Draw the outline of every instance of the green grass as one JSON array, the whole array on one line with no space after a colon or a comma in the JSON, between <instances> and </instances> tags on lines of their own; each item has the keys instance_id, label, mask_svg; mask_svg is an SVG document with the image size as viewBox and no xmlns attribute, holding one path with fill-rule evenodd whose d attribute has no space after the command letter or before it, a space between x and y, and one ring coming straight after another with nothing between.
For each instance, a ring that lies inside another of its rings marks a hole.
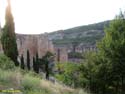
<instances>
[{"instance_id":1,"label":"green grass","mask_svg":"<svg viewBox=\"0 0 125 94\"><path fill-rule=\"evenodd\" d=\"M37 89L38 86L39 88L40 79L38 78L32 77L28 75L25 75L21 82L21 86L22 86L24 90L31 90L35 88Z\"/></svg>"}]
</instances>

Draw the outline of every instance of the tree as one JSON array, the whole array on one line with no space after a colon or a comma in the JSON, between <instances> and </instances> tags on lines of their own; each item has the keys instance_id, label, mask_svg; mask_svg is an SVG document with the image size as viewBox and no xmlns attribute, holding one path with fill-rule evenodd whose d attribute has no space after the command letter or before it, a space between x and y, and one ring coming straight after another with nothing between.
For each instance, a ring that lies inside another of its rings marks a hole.
<instances>
[{"instance_id":1,"label":"tree","mask_svg":"<svg viewBox=\"0 0 125 94\"><path fill-rule=\"evenodd\" d=\"M29 71L30 69L30 57L29 50L27 50L27 67Z\"/></svg>"},{"instance_id":2,"label":"tree","mask_svg":"<svg viewBox=\"0 0 125 94\"><path fill-rule=\"evenodd\" d=\"M124 60L125 52L125 15L121 14L115 18L105 30L105 35L103 39L97 44L98 51L95 53L93 53L93 52L87 55L87 57L85 57L85 61L84 62L80 67L80 76L82 85L85 89L86 86L92 93L99 94L124 94L125 90L125 58Z\"/></svg>"},{"instance_id":3,"label":"tree","mask_svg":"<svg viewBox=\"0 0 125 94\"><path fill-rule=\"evenodd\" d=\"M108 86L111 87L115 88L115 92L118 93L123 94L125 91L125 80L124 82L125 78L125 58L124 60L125 52L125 16L121 11L121 14L120 15L116 17L116 19L112 21L109 27L105 29L105 35L101 42L98 44L99 52L99 53L103 58L106 62L104 62L110 65L110 67L108 66L110 70L111 77L110 81L111 79L110 83L113 83Z\"/></svg>"},{"instance_id":4,"label":"tree","mask_svg":"<svg viewBox=\"0 0 125 94\"><path fill-rule=\"evenodd\" d=\"M33 56L33 70L36 71L35 59Z\"/></svg>"},{"instance_id":5,"label":"tree","mask_svg":"<svg viewBox=\"0 0 125 94\"><path fill-rule=\"evenodd\" d=\"M44 62L45 66L46 78L47 79L49 79L50 70L49 66L50 60L53 58L50 58L54 55L52 53L48 51L49 52L45 52L47 53L42 57L42 61Z\"/></svg>"},{"instance_id":6,"label":"tree","mask_svg":"<svg viewBox=\"0 0 125 94\"><path fill-rule=\"evenodd\" d=\"M24 59L23 55L21 55L21 68L24 69L25 68Z\"/></svg>"},{"instance_id":7,"label":"tree","mask_svg":"<svg viewBox=\"0 0 125 94\"><path fill-rule=\"evenodd\" d=\"M4 54L10 58L12 59L10 60L13 60L16 66L19 66L19 62L17 61L18 53L16 41L16 38L14 24L13 17L11 11L11 9L10 0L8 0L8 5L6 9L5 22L6 20L5 24L1 38L1 42L3 47Z\"/></svg>"},{"instance_id":8,"label":"tree","mask_svg":"<svg viewBox=\"0 0 125 94\"><path fill-rule=\"evenodd\" d=\"M77 64L69 62L68 63L66 62L62 63L56 63L58 64L57 67L60 66L62 72L60 74L56 74L56 78L61 81L67 85L74 87L79 87L80 86L79 79L79 73L78 72L79 64Z\"/></svg>"},{"instance_id":9,"label":"tree","mask_svg":"<svg viewBox=\"0 0 125 94\"><path fill-rule=\"evenodd\" d=\"M36 53L36 57L35 64L35 72L38 73L39 73L39 60L38 53Z\"/></svg>"}]
</instances>

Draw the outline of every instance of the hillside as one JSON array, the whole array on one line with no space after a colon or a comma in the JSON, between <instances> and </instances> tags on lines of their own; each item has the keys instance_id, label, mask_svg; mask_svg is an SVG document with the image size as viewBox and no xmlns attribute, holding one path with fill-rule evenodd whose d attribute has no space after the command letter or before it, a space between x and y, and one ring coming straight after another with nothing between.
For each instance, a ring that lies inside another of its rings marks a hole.
<instances>
[{"instance_id":1,"label":"hillside","mask_svg":"<svg viewBox=\"0 0 125 94\"><path fill-rule=\"evenodd\" d=\"M98 23L82 26L80 26L64 30L61 30L50 33L48 35L50 39L51 40L52 40L55 45L64 45L69 44L73 42L83 43L86 44L86 43L89 44L95 44L96 41L101 39L104 35L104 28L108 26L110 21L106 21Z\"/></svg>"},{"instance_id":2,"label":"hillside","mask_svg":"<svg viewBox=\"0 0 125 94\"><path fill-rule=\"evenodd\" d=\"M47 80L43 79L42 75L34 73L33 71L21 70L20 68L16 68L14 65L14 64L9 58L2 54L0 54L0 94L86 94L83 90L75 89L69 87L57 82L53 83Z\"/></svg>"}]
</instances>

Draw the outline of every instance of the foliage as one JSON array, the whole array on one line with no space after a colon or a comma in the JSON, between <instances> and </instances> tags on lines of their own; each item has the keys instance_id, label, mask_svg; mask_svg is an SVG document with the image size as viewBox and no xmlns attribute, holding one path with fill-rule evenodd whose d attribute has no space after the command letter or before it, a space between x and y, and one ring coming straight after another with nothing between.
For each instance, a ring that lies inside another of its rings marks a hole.
<instances>
[{"instance_id":1,"label":"foliage","mask_svg":"<svg viewBox=\"0 0 125 94\"><path fill-rule=\"evenodd\" d=\"M98 45L99 50L99 54L103 57L103 59L107 62L105 63L111 65L107 67L111 68L110 69L111 78L110 81L111 79L109 86L112 87L113 87L114 91L115 89L117 93L123 94L123 93L125 89L124 88L125 84L124 79L125 81L125 58L124 60L125 53L125 49L124 51L125 47L125 14L122 14L122 11L121 14L118 16L117 16L115 20L111 22L110 26L105 31L106 35L105 36L102 40Z\"/></svg>"},{"instance_id":2,"label":"foliage","mask_svg":"<svg viewBox=\"0 0 125 94\"><path fill-rule=\"evenodd\" d=\"M33 70L36 71L36 69L35 58L33 56Z\"/></svg>"},{"instance_id":3,"label":"foliage","mask_svg":"<svg viewBox=\"0 0 125 94\"><path fill-rule=\"evenodd\" d=\"M47 53L42 57L42 62L44 62L45 66L46 78L47 79L49 79L49 76L51 69L49 66L50 62L52 62L53 58L53 54L52 53L48 51L49 52L45 52Z\"/></svg>"},{"instance_id":4,"label":"foliage","mask_svg":"<svg viewBox=\"0 0 125 94\"><path fill-rule=\"evenodd\" d=\"M60 67L60 72L61 70L60 74L58 74L57 73L56 78L61 81L67 85L75 87L79 86L78 77L79 79L78 75L79 76L78 70L79 66L78 64L70 63L57 63L57 67Z\"/></svg>"},{"instance_id":5,"label":"foliage","mask_svg":"<svg viewBox=\"0 0 125 94\"><path fill-rule=\"evenodd\" d=\"M24 59L23 55L21 55L21 68L24 69L25 68Z\"/></svg>"},{"instance_id":6,"label":"foliage","mask_svg":"<svg viewBox=\"0 0 125 94\"><path fill-rule=\"evenodd\" d=\"M82 53L76 52L72 52L68 53L68 58L78 58L83 59L84 58Z\"/></svg>"},{"instance_id":7,"label":"foliage","mask_svg":"<svg viewBox=\"0 0 125 94\"><path fill-rule=\"evenodd\" d=\"M104 35L104 30L105 26L108 26L110 21L104 21L106 22L102 22L88 25L84 26L80 26L64 30L63 30L60 32L53 32L49 34L50 38L52 35L53 40L52 40L54 44L59 45L63 45L72 44L73 42L82 43L87 44L85 43L89 44L87 43L91 44L95 44L97 42L95 41L101 40L101 39ZM59 36L59 39L57 36L62 34L63 32L63 37L62 40Z\"/></svg>"},{"instance_id":8,"label":"foliage","mask_svg":"<svg viewBox=\"0 0 125 94\"><path fill-rule=\"evenodd\" d=\"M6 20L5 18L6 21L3 31L1 38L1 42L3 47L4 53L5 55L11 58L14 62L17 67L19 64L19 62L17 60L18 53L16 41L16 36L14 31L15 31L14 27L14 23L13 18L11 11L10 3L8 3L8 5L6 9L6 18L5 16Z\"/></svg>"},{"instance_id":9,"label":"foliage","mask_svg":"<svg viewBox=\"0 0 125 94\"><path fill-rule=\"evenodd\" d=\"M29 50L27 50L27 67L29 71L30 69L30 57Z\"/></svg>"},{"instance_id":10,"label":"foliage","mask_svg":"<svg viewBox=\"0 0 125 94\"><path fill-rule=\"evenodd\" d=\"M13 61L10 61L12 60L3 54L0 54L0 69L11 70L9 69L14 69L15 67Z\"/></svg>"},{"instance_id":11,"label":"foliage","mask_svg":"<svg viewBox=\"0 0 125 94\"><path fill-rule=\"evenodd\" d=\"M12 73L8 71L9 72L3 71L1 68L0 70L0 86L1 84L5 85L11 81L10 76L11 78Z\"/></svg>"},{"instance_id":12,"label":"foliage","mask_svg":"<svg viewBox=\"0 0 125 94\"><path fill-rule=\"evenodd\" d=\"M38 53L36 53L36 57L34 58L33 56L33 70L37 73L39 73L39 66L40 62L38 57Z\"/></svg>"},{"instance_id":13,"label":"foliage","mask_svg":"<svg viewBox=\"0 0 125 94\"><path fill-rule=\"evenodd\" d=\"M65 39L67 38L57 40L53 40L53 43L56 45L66 45L70 44L74 42L77 42L78 44L82 43L86 44L90 43L88 44L95 44L97 40L98 41L102 39L100 38L103 38L104 35L102 34L100 35L86 36L82 37L74 38L67 39L69 38Z\"/></svg>"},{"instance_id":14,"label":"foliage","mask_svg":"<svg viewBox=\"0 0 125 94\"><path fill-rule=\"evenodd\" d=\"M61 71L61 74L58 74L56 77L63 82L71 86L72 82L75 82L79 83L79 86L84 88L92 93L97 94L124 94L125 92L125 58L124 60L125 52L125 15L121 14L115 18L105 30L105 35L103 39L97 44L98 50L97 52L88 52L85 56L84 62L79 65L81 66L77 67L76 65L71 67L70 65L66 65L62 63L60 66L58 65ZM77 73L77 81L73 75L76 71ZM77 84L73 84L76 86L77 86ZM76 69L78 70L75 70Z\"/></svg>"},{"instance_id":15,"label":"foliage","mask_svg":"<svg viewBox=\"0 0 125 94\"><path fill-rule=\"evenodd\" d=\"M106 93L113 94L124 94L125 90L124 88L125 86L125 65L125 59L124 61L125 51L125 17L122 13L114 19L111 23L108 28L105 29L105 35L103 39L98 43L98 52L96 53L90 53L87 57L86 55L85 61L80 68L80 71L83 82L82 81L83 85L82 86L88 89L92 92L96 94L108 94Z\"/></svg>"},{"instance_id":16,"label":"foliage","mask_svg":"<svg viewBox=\"0 0 125 94\"><path fill-rule=\"evenodd\" d=\"M23 89L26 90L31 90L40 86L40 79L39 78L35 78L31 76L27 75L25 75L25 76L22 80L21 84Z\"/></svg>"},{"instance_id":17,"label":"foliage","mask_svg":"<svg viewBox=\"0 0 125 94\"><path fill-rule=\"evenodd\" d=\"M1 70L0 68L0 88L4 88L8 89L11 88L22 91L19 93L24 94L87 94L84 91L70 88L71 87L64 86L58 83L56 83L54 84L46 80L42 79L38 76L36 75L39 75L35 73L35 74L32 72L26 72L28 71L27 69L25 73L20 72L22 71L22 70L18 68L15 68L15 70ZM24 69L23 71L25 71Z\"/></svg>"}]
</instances>

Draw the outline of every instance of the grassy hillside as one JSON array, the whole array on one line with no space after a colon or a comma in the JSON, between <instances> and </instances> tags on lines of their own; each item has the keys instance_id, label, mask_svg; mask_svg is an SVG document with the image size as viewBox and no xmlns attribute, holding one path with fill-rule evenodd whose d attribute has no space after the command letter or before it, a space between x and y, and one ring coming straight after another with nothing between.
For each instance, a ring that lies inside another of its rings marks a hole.
<instances>
[{"instance_id":1,"label":"grassy hillside","mask_svg":"<svg viewBox=\"0 0 125 94\"><path fill-rule=\"evenodd\" d=\"M21 70L21 69L14 67L13 62L5 56L4 55L0 55L0 65L1 63L0 68L0 90L19 90L18 92L20 93L9 93L3 92L5 93L0 92L0 94L87 94L82 90L74 89L60 84L58 83L53 83L44 79L39 75L34 73L34 72ZM2 65L4 66L1 66Z\"/></svg>"},{"instance_id":2,"label":"grassy hillside","mask_svg":"<svg viewBox=\"0 0 125 94\"><path fill-rule=\"evenodd\" d=\"M62 30L50 33L49 36L49 38L53 40L53 43L57 45L64 44L64 45L67 44L74 42L83 43L95 44L96 41L101 39L104 35L104 28L108 26L110 21L106 21L98 23L82 26L76 27L64 30Z\"/></svg>"}]
</instances>

